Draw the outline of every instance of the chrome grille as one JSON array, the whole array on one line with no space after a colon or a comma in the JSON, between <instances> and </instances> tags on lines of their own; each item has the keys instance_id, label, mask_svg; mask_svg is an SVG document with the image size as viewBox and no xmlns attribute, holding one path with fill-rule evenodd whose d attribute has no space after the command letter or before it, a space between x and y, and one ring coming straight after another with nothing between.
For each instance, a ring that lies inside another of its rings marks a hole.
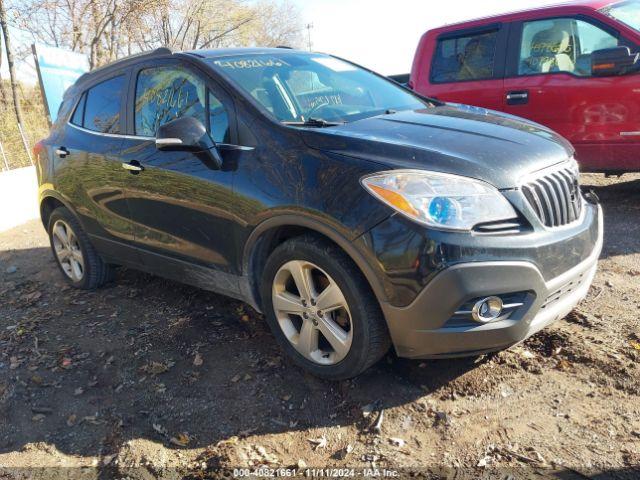
<instances>
[{"instance_id":1,"label":"chrome grille","mask_svg":"<svg viewBox=\"0 0 640 480\"><path fill-rule=\"evenodd\" d=\"M522 186L522 190L528 202L542 223L548 227L556 227L569 224L575 221L581 216L582 202L579 185L579 171L575 162L568 162L552 169L547 169L526 180Z\"/></svg>"}]
</instances>

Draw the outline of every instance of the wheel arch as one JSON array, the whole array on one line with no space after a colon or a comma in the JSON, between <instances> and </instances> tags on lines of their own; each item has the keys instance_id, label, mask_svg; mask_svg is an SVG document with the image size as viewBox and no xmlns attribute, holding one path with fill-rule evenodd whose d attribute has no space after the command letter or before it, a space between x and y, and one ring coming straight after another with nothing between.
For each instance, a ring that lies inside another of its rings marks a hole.
<instances>
[{"instance_id":1,"label":"wheel arch","mask_svg":"<svg viewBox=\"0 0 640 480\"><path fill-rule=\"evenodd\" d=\"M242 259L242 274L247 280L249 290L247 294L253 306L261 309L260 282L266 261L275 248L287 240L301 235L310 234L320 237L334 244L347 254L364 276L377 299L379 303L387 300L383 285L375 271L366 260L364 254L354 246L353 242L344 235L320 221L298 215L282 215L264 221L253 230L245 244Z\"/></svg>"},{"instance_id":2,"label":"wheel arch","mask_svg":"<svg viewBox=\"0 0 640 480\"><path fill-rule=\"evenodd\" d=\"M67 208L76 218L80 223L83 228L84 227L76 211L65 198L55 191L47 190L40 194L39 208L40 212L41 220L46 231L48 227L48 222L51 214L56 208L63 207Z\"/></svg>"},{"instance_id":3,"label":"wheel arch","mask_svg":"<svg viewBox=\"0 0 640 480\"><path fill-rule=\"evenodd\" d=\"M39 207L41 220L45 230L48 228L49 219L53 211L57 208L62 207L69 208L67 204L64 202L57 196L51 193L47 193L40 198L40 203Z\"/></svg>"}]
</instances>

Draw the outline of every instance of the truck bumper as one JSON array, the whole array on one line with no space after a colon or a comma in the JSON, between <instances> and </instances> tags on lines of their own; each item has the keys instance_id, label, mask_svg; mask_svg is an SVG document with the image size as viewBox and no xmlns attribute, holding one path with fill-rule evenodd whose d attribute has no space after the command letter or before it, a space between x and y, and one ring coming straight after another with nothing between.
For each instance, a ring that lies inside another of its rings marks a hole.
<instances>
[{"instance_id":1,"label":"truck bumper","mask_svg":"<svg viewBox=\"0 0 640 480\"><path fill-rule=\"evenodd\" d=\"M404 307L397 307L385 302L382 306L398 356L410 358L441 358L476 355L506 348L522 341L543 328L567 315L586 296L595 275L603 241L603 223L601 207L595 209L593 221L597 222L598 236L592 252L578 264L561 274L547 281L537 267L533 263L512 261L473 262L454 265L439 273L418 295L412 303ZM520 304L505 318L484 324L471 321L461 322L455 319L460 307L475 299L490 296L514 296L521 299Z\"/></svg>"}]
</instances>

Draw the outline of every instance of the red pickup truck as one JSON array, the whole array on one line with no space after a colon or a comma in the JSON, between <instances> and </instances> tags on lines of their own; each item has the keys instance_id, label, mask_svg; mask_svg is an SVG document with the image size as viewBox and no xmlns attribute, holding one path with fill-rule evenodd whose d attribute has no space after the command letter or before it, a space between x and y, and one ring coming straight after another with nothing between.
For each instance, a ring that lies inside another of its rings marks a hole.
<instances>
[{"instance_id":1,"label":"red pickup truck","mask_svg":"<svg viewBox=\"0 0 640 480\"><path fill-rule=\"evenodd\" d=\"M449 102L462 103L501 111L526 118L547 126L571 141L583 170L616 174L640 170L640 64L637 53L640 49L640 1L585 0L577 2L481 19L435 29L424 34L416 51L408 86L421 94Z\"/></svg>"}]
</instances>

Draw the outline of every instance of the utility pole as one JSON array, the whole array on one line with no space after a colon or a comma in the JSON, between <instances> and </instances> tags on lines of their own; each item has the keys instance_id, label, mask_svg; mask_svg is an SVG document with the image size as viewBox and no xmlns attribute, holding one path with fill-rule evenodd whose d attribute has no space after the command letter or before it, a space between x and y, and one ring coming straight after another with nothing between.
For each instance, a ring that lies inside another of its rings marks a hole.
<instances>
[{"instance_id":1,"label":"utility pole","mask_svg":"<svg viewBox=\"0 0 640 480\"><path fill-rule=\"evenodd\" d=\"M313 23L310 23L305 26L306 30L307 28L308 38L308 50L310 51L312 50L311 31L314 27Z\"/></svg>"}]
</instances>

